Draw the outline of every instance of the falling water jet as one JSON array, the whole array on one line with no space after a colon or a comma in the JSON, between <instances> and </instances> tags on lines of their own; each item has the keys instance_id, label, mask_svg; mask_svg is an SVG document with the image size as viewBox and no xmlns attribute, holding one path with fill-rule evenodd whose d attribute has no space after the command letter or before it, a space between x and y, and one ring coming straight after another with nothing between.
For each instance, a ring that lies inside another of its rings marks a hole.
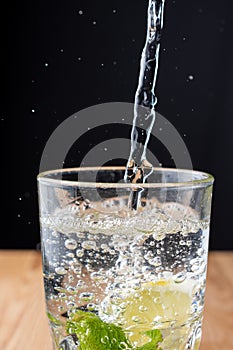
<instances>
[{"instance_id":1,"label":"falling water jet","mask_svg":"<svg viewBox=\"0 0 233 350\"><path fill-rule=\"evenodd\" d=\"M151 132L156 118L156 114L155 107L157 103L157 99L155 95L155 87L157 79L161 34L163 25L164 5L165 0L149 0L147 28L147 33L145 45L141 57L139 77L138 85L135 96L134 107L134 114L133 125L131 133L131 147L130 154L125 173L125 181L130 183L137 184L144 183L153 171L153 167L146 157L147 146L149 141ZM129 198L129 208L136 210L139 206L142 190L140 186L132 191Z\"/></svg>"}]
</instances>

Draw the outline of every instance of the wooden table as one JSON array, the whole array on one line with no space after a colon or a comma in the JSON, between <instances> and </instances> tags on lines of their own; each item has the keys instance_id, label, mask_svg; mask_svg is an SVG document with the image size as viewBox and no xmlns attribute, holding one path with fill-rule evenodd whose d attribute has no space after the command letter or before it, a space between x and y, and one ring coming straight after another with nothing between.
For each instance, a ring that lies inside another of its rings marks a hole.
<instances>
[{"instance_id":1,"label":"wooden table","mask_svg":"<svg viewBox=\"0 0 233 350\"><path fill-rule=\"evenodd\" d=\"M0 252L0 309L2 313L0 320L0 350L52 350L48 324L45 314L45 307L42 280L41 263L41 256L39 252L33 251L1 251ZM202 341L200 350L233 350L233 252L211 252L209 255L209 261L205 310Z\"/></svg>"}]
</instances>

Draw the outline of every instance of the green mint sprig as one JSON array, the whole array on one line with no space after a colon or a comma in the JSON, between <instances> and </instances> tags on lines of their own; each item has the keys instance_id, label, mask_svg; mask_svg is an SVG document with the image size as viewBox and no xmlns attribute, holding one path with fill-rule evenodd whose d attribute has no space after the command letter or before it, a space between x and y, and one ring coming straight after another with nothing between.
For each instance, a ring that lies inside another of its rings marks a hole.
<instances>
[{"instance_id":1,"label":"green mint sprig","mask_svg":"<svg viewBox=\"0 0 233 350\"><path fill-rule=\"evenodd\" d=\"M66 326L66 330L68 334L75 334L79 341L79 349L82 350L130 350L134 348L130 343L121 327L117 326L113 324L104 322L94 313L77 310L73 316L67 321ZM151 341L146 344L142 346L137 348L136 350L159 350L159 344L162 340L162 333L158 330L151 330L143 333L144 334L151 338Z\"/></svg>"}]
</instances>

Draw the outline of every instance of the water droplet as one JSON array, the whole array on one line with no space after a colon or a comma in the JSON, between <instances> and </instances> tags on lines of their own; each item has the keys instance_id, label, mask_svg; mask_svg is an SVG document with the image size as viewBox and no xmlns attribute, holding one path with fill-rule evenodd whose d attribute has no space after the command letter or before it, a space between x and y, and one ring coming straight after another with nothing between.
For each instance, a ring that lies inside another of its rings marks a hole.
<instances>
[{"instance_id":1,"label":"water droplet","mask_svg":"<svg viewBox=\"0 0 233 350\"><path fill-rule=\"evenodd\" d=\"M78 13L79 15L83 15L83 10L79 10Z\"/></svg>"},{"instance_id":2,"label":"water droplet","mask_svg":"<svg viewBox=\"0 0 233 350\"><path fill-rule=\"evenodd\" d=\"M189 75L188 78L190 81L194 80L194 76L193 75Z\"/></svg>"},{"instance_id":3,"label":"water droplet","mask_svg":"<svg viewBox=\"0 0 233 350\"><path fill-rule=\"evenodd\" d=\"M44 67L47 67L49 66L49 63L47 62L46 61L44 65L46 66Z\"/></svg>"},{"instance_id":4,"label":"water droplet","mask_svg":"<svg viewBox=\"0 0 233 350\"><path fill-rule=\"evenodd\" d=\"M95 25L98 23L95 21L92 22L94 26Z\"/></svg>"},{"instance_id":5,"label":"water droplet","mask_svg":"<svg viewBox=\"0 0 233 350\"><path fill-rule=\"evenodd\" d=\"M113 13L116 14L117 10L115 9L113 9Z\"/></svg>"}]
</instances>

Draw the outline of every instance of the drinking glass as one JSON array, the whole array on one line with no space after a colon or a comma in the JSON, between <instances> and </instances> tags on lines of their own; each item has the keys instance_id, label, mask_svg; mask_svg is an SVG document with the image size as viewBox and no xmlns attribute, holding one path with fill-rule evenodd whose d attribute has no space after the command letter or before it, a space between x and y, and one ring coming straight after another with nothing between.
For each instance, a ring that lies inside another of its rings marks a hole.
<instances>
[{"instance_id":1,"label":"drinking glass","mask_svg":"<svg viewBox=\"0 0 233 350\"><path fill-rule=\"evenodd\" d=\"M177 169L155 168L145 183L133 184L124 182L125 167L97 167L95 168L76 168L48 171L38 175L38 189L45 298L54 349L79 350L116 350L131 349L144 350L152 349L175 350L198 349L200 344L205 292L212 190L214 178L205 172ZM133 209L130 201L133 197L137 199L137 210Z\"/></svg>"}]
</instances>

